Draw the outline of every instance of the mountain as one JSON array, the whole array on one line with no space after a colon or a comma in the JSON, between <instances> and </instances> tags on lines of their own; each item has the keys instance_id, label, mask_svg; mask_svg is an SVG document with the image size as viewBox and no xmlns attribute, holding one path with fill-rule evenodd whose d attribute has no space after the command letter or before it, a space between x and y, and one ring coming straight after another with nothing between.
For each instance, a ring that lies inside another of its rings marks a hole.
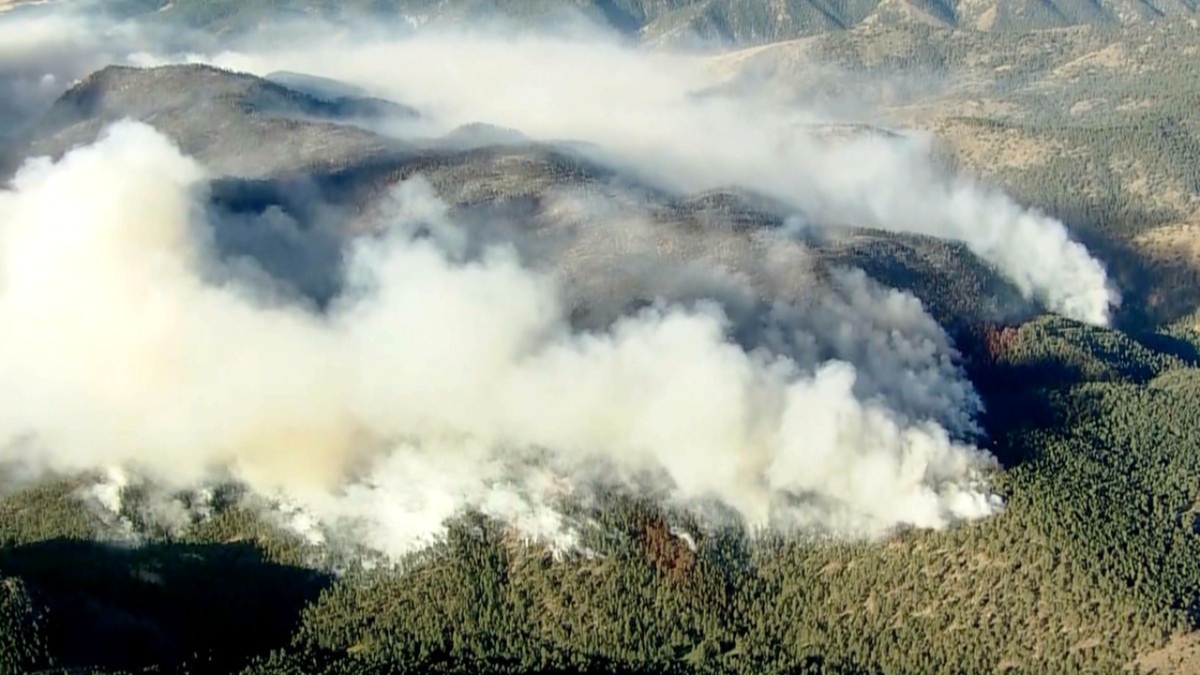
<instances>
[{"instance_id":1,"label":"mountain","mask_svg":"<svg viewBox=\"0 0 1200 675\"><path fill-rule=\"evenodd\" d=\"M56 156L73 146L91 142L105 125L122 118L145 120L172 137L186 153L194 154L220 175L259 176L361 160L388 151L394 144L362 127L381 119L410 118L416 113L401 105L360 97L322 98L260 78L221 71L205 66L183 66L154 70L143 70L114 66L88 76L56 101L32 134L27 153ZM246 146L258 148L263 152L243 153Z\"/></svg>"},{"instance_id":2,"label":"mountain","mask_svg":"<svg viewBox=\"0 0 1200 675\"><path fill-rule=\"evenodd\" d=\"M1073 26L1128 26L1197 15L1197 6L1187 0L766 0L757 3L740 0L374 0L278 0L274 2L222 0L122 0L99 5L117 16L135 16L152 23L201 28L224 34L293 19L318 19L331 22L388 21L401 31L433 25L455 25L495 19L530 28L554 26L573 16L608 25L631 39L657 44L750 46L843 30L863 25L927 25L985 31L1016 32Z\"/></svg>"}]
</instances>

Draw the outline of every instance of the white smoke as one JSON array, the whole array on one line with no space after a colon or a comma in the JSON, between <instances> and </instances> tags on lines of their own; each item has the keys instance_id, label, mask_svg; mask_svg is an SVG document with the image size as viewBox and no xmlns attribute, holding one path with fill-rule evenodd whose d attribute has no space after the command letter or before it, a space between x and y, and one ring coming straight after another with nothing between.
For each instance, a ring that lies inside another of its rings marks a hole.
<instances>
[{"instance_id":1,"label":"white smoke","mask_svg":"<svg viewBox=\"0 0 1200 675\"><path fill-rule=\"evenodd\" d=\"M861 371L845 360L804 357L800 337L748 352L729 337L736 327L717 301L655 305L590 333L572 330L558 280L525 267L514 247L495 244L477 256L467 254L463 233L422 180L399 185L386 233L356 242L343 294L325 314L276 299L215 259L203 210L206 171L146 125L121 122L96 142L60 159L29 161L0 198L0 422L0 460L59 472L121 467L173 485L192 486L228 471L260 492L281 495L323 521L355 523L376 547L394 554L409 550L439 533L445 518L469 506L504 518L527 535L569 545L573 532L555 507L556 500L623 477L654 473L679 504L719 499L755 525L804 526L854 536L875 536L901 524L932 528L994 512L997 504L980 481L992 462L985 453L952 439L946 424L964 426L977 404L961 374L949 364L948 342L913 298L847 275L845 297L826 308L889 308L858 324L902 336L874 344L909 346L896 360L928 388L905 398L882 384L882 369ZM854 359L857 341L833 349ZM807 331L784 315L780 325ZM856 391L863 376L877 384Z\"/></svg>"},{"instance_id":2,"label":"white smoke","mask_svg":"<svg viewBox=\"0 0 1200 675\"><path fill-rule=\"evenodd\" d=\"M96 536L130 542L137 542L147 536L183 535L196 524L206 521L213 516L213 490L206 486L199 486L184 493L163 489L158 485L147 482L144 477L114 465L99 472L76 491L77 495L99 520L102 527Z\"/></svg>"},{"instance_id":3,"label":"white smoke","mask_svg":"<svg viewBox=\"0 0 1200 675\"><path fill-rule=\"evenodd\" d=\"M554 274L566 280L572 309L585 311L583 324L604 326L626 313L630 298L654 298L684 305L715 299L735 327L739 343L749 349L764 348L787 357L813 372L826 359L852 362L856 367L855 394L860 398L883 397L891 409L915 419L933 419L961 436L978 432L974 418L980 403L969 383L962 381L948 336L912 295L880 286L859 270L825 269L820 259L784 231L735 232L729 224L719 222L696 228L691 222L653 221L647 217L645 205L572 189L555 191L543 198L543 212L533 235L507 235L530 252L529 258L551 260Z\"/></svg>"}]
</instances>

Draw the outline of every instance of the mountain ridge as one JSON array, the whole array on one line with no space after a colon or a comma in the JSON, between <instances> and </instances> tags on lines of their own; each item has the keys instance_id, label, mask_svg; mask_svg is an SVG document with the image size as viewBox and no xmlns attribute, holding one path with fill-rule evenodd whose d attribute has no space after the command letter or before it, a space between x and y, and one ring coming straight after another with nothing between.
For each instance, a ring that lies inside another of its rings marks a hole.
<instances>
[{"instance_id":1,"label":"mountain ridge","mask_svg":"<svg viewBox=\"0 0 1200 675\"><path fill-rule=\"evenodd\" d=\"M1143 24L1169 18L1197 16L1198 6L1189 0L773 0L759 4L734 0L517 0L509 3L492 0L352 0L336 3L325 0L279 0L275 2L231 2L227 0L147 0L143 2L107 3L110 12L125 17L135 17L156 24L179 25L222 33L238 32L264 27L281 20L310 19L326 22L392 22L395 29L407 30L495 21L523 28L553 27L572 15L609 28L631 40L653 45L744 47L840 31L864 25L902 25L921 23L946 28L979 31L1028 31L1086 25L1116 27Z\"/></svg>"}]
</instances>

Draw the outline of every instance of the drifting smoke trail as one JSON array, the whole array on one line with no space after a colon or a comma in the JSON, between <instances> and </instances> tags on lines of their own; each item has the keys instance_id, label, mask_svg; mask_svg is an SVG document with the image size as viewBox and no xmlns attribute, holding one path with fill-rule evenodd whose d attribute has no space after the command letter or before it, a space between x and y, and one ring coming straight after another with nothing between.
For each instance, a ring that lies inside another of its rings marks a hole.
<instances>
[{"instance_id":1,"label":"drifting smoke trail","mask_svg":"<svg viewBox=\"0 0 1200 675\"><path fill-rule=\"evenodd\" d=\"M348 39L315 29L301 50L273 45L250 45L241 50L188 59L261 74L279 70L296 70L344 80L426 112L426 133L444 133L460 125L480 121L510 127L539 140L573 139L595 143L597 157L672 189L688 192L738 185L776 197L812 216L820 224L850 225L924 234L961 241L1008 276L1024 295L1069 318L1105 325L1119 299L1104 270L1057 220L1024 209L1002 193L961 178L946 178L936 170L929 138L918 134L896 137L872 134L832 142L813 133L814 125L826 121L818 111L790 108L760 97L713 94L723 82L701 59L626 49L604 39L568 41L534 36L516 38L436 32L399 40L364 32ZM413 64L409 67L379 69L379 63Z\"/></svg>"},{"instance_id":2,"label":"drifting smoke trail","mask_svg":"<svg viewBox=\"0 0 1200 675\"><path fill-rule=\"evenodd\" d=\"M324 314L274 299L216 261L202 211L206 173L157 132L136 122L113 125L98 142L55 161L29 161L0 199L0 411L0 459L57 472L124 466L180 487L200 483L216 472L229 472L260 491L280 493L325 519L359 521L375 547L404 552L440 529L443 519L467 506L505 517L536 537L566 536L550 500L563 481L584 490L597 477L657 472L675 499L685 503L716 498L738 510L749 523L815 527L850 535L877 535L901 523L935 528L996 509L978 477L992 463L985 453L955 441L939 421L971 414L970 388L956 369L943 367L945 335L922 336L935 326L911 297L877 288L852 275L842 280L858 308L887 307L891 317L861 325L915 329L912 345L924 345L902 360L932 389L895 410L886 395L857 396L855 366L839 359L810 364L766 349L747 351L729 339L732 323L716 302L651 307L595 333L572 330L555 280L522 267L512 246L492 246L477 258L465 254L462 233L424 183L414 179L399 186L388 232L354 245L344 295Z\"/></svg>"}]
</instances>

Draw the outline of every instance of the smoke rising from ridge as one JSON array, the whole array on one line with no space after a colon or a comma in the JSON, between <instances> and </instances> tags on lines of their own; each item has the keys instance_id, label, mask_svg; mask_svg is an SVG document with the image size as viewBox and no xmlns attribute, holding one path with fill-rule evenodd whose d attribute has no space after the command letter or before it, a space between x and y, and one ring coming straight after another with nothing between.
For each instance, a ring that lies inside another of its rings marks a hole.
<instances>
[{"instance_id":1,"label":"smoke rising from ridge","mask_svg":"<svg viewBox=\"0 0 1200 675\"><path fill-rule=\"evenodd\" d=\"M992 512L996 505L979 481L991 459L954 439L933 416L898 413L883 396L855 396L856 366L844 361L803 362L765 349L747 351L729 339L730 319L716 302L653 306L593 333L571 329L556 280L525 268L512 246L492 246L476 257L464 253L460 231L426 184L417 178L399 185L387 232L354 245L344 294L325 314L274 299L216 261L202 207L206 172L148 126L122 122L97 141L60 159L28 162L0 203L0 321L9 328L0 337L0 458L59 472L125 466L171 484L193 485L225 470L263 492L285 494L327 521L358 521L377 548L399 553L437 533L443 520L467 505L504 517L535 537L564 537L552 495L637 473L656 472L679 503L717 498L754 524L798 525L855 535L877 535L899 524L934 527ZM842 282L863 311L878 302L932 330L917 301L851 274ZM970 388L956 370L930 367L953 404ZM923 359L945 360L943 334Z\"/></svg>"},{"instance_id":2,"label":"smoke rising from ridge","mask_svg":"<svg viewBox=\"0 0 1200 675\"><path fill-rule=\"evenodd\" d=\"M516 129L538 140L584 140L596 144L595 156L670 189L689 193L736 184L779 198L821 225L852 225L926 234L964 242L971 250L998 267L1025 295L1070 318L1105 325L1118 298L1103 269L1057 220L1024 209L1002 193L967 179L939 174L929 136L910 131L902 135L869 134L832 140L817 134L819 124L836 121L816 109L794 108L760 97L718 94L724 80L705 60L694 57L636 51L601 38L589 41L434 32L399 40L358 35L348 39L317 34L300 49L269 46L187 58L260 74L288 68L339 79L416 107L426 114L426 134L445 133L461 125L481 121ZM381 63L409 64L413 67L378 68Z\"/></svg>"}]
</instances>

